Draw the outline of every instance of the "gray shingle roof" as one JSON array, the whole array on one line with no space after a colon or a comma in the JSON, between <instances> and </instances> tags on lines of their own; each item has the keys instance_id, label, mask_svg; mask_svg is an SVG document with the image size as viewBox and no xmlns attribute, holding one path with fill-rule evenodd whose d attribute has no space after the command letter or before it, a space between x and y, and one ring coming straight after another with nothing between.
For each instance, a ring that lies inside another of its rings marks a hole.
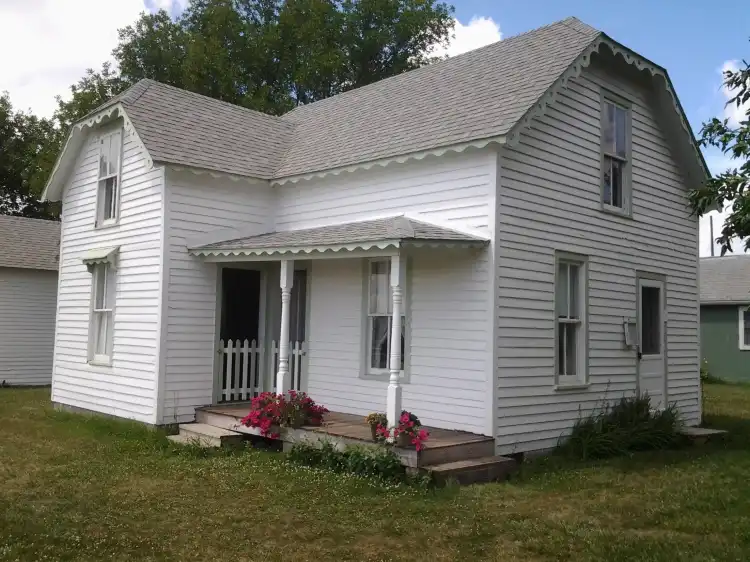
<instances>
[{"instance_id":1,"label":"gray shingle roof","mask_svg":"<svg viewBox=\"0 0 750 562\"><path fill-rule=\"evenodd\" d=\"M554 82L601 32L572 17L564 20L413 71L407 72L297 109L284 116L284 120L296 124L293 141L281 167L276 171L276 178L312 172L506 134Z\"/></svg>"},{"instance_id":2,"label":"gray shingle roof","mask_svg":"<svg viewBox=\"0 0 750 562\"><path fill-rule=\"evenodd\" d=\"M411 241L462 242L483 245L487 243L486 239L450 229L400 216L319 227L315 228L274 232L199 246L191 250L241 250L285 248L322 247L388 241L406 242Z\"/></svg>"},{"instance_id":3,"label":"gray shingle roof","mask_svg":"<svg viewBox=\"0 0 750 562\"><path fill-rule=\"evenodd\" d=\"M24 268L29 269L58 270L60 234L60 222L20 217L0 216L0 267Z\"/></svg>"},{"instance_id":4,"label":"gray shingle roof","mask_svg":"<svg viewBox=\"0 0 750 562\"><path fill-rule=\"evenodd\" d=\"M601 33L572 17L558 22L428 66L398 75L294 110L281 117L270 116L149 80L142 80L95 111L121 102L154 161L200 168L265 179L287 177L506 134L555 81Z\"/></svg>"},{"instance_id":5,"label":"gray shingle roof","mask_svg":"<svg viewBox=\"0 0 750 562\"><path fill-rule=\"evenodd\" d=\"M120 102L153 160L168 163L270 180L280 165L290 141L293 126L279 118L150 80L142 80L95 111L100 110Z\"/></svg>"},{"instance_id":6,"label":"gray shingle roof","mask_svg":"<svg viewBox=\"0 0 750 562\"><path fill-rule=\"evenodd\" d=\"M700 298L701 304L742 303L750 303L750 254L733 256L702 258L700 262Z\"/></svg>"}]
</instances>

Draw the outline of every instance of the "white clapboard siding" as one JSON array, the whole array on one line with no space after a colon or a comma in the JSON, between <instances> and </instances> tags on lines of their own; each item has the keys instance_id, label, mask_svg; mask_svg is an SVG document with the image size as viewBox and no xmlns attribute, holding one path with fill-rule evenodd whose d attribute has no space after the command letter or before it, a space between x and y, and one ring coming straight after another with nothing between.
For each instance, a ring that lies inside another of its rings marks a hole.
<instances>
[{"instance_id":1,"label":"white clapboard siding","mask_svg":"<svg viewBox=\"0 0 750 562\"><path fill-rule=\"evenodd\" d=\"M486 251L434 251L417 251L410 260L407 277L407 322L410 326L406 352L410 378L403 386L403 406L417 414L426 425L491 434L487 421L491 400L488 394L492 352L487 332L490 321L490 277ZM277 223L292 228L401 212L423 213L433 220L445 221L459 228L472 227L492 234L491 208L494 201L494 155L488 152L447 156L433 161L293 185L281 187ZM364 268L362 259L311 260L310 310L306 372L308 394L331 410L361 415L385 409L387 380L362 377L364 362Z\"/></svg>"},{"instance_id":2,"label":"white clapboard siding","mask_svg":"<svg viewBox=\"0 0 750 562\"><path fill-rule=\"evenodd\" d=\"M10 268L0 268L0 384L5 383L11 385L46 385L51 383L58 273L54 271Z\"/></svg>"},{"instance_id":3,"label":"white clapboard siding","mask_svg":"<svg viewBox=\"0 0 750 562\"><path fill-rule=\"evenodd\" d=\"M697 222L689 214L684 183L663 132L647 100L647 92L594 68L586 70L523 135L518 146L503 149L497 225L499 310L497 316L497 442L501 453L553 447L561 435L568 432L576 419L602 404L602 400L636 392L636 366L634 352L623 349L622 317L636 317L636 270L667 275L667 305L668 399L679 407L686 422L699 422L697 291ZM556 248L589 256L589 390L559 392L554 391L554 280ZM599 200L600 86L632 100L632 147L633 219L602 213Z\"/></svg>"},{"instance_id":4,"label":"white clapboard siding","mask_svg":"<svg viewBox=\"0 0 750 562\"><path fill-rule=\"evenodd\" d=\"M169 170L167 177L167 241L168 245L167 264L168 297L164 383L164 406L161 419L165 424L193 420L195 407L210 404L214 401L214 364L216 353L217 266L187 254L186 240L196 235L216 230L241 226L256 227L258 233L268 231L272 226L274 203L272 189L266 185L254 185L244 182Z\"/></svg>"},{"instance_id":5,"label":"white clapboard siding","mask_svg":"<svg viewBox=\"0 0 750 562\"><path fill-rule=\"evenodd\" d=\"M83 147L63 193L59 295L52 395L53 401L71 406L154 423L156 408L158 321L161 263L162 201L162 169L148 166L146 151L137 143L134 133L126 129L124 133L119 225L96 230L95 223L97 186L98 132L95 128ZM91 275L81 260L86 250L120 246L116 286L112 366L89 365L87 359L91 290Z\"/></svg>"}]
</instances>

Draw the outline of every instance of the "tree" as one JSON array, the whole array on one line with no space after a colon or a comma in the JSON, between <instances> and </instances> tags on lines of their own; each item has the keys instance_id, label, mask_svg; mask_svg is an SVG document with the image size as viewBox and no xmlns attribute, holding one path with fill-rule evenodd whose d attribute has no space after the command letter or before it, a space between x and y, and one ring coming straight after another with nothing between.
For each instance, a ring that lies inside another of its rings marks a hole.
<instances>
[{"instance_id":1,"label":"tree","mask_svg":"<svg viewBox=\"0 0 750 562\"><path fill-rule=\"evenodd\" d=\"M701 132L701 145L716 147L739 163L738 167L730 169L712 178L703 186L690 194L690 201L695 213L701 216L712 209L717 208L723 209L726 203L731 202L731 211L726 218L720 236L715 240L720 246L722 255L731 250L732 238L745 238L745 251L750 248L750 64L743 59L741 69L724 71L724 85L733 95L727 105L733 104L738 108L747 107L742 120L735 126L727 119L714 118L703 125Z\"/></svg>"},{"instance_id":2,"label":"tree","mask_svg":"<svg viewBox=\"0 0 750 562\"><path fill-rule=\"evenodd\" d=\"M133 83L142 78L150 78L229 102L269 113L281 114L298 105L310 103L432 62L428 54L432 47L446 44L453 29L452 7L437 0L192 0L185 11L174 21L165 11L144 15L133 25L120 30L120 40L114 54L120 69L122 83Z\"/></svg>"},{"instance_id":3,"label":"tree","mask_svg":"<svg viewBox=\"0 0 750 562\"><path fill-rule=\"evenodd\" d=\"M55 160L56 155L52 146L56 133L53 121L46 119L41 119L29 113L14 110L7 93L0 95L0 214L42 218L57 218L59 213L57 205L38 201Z\"/></svg>"}]
</instances>

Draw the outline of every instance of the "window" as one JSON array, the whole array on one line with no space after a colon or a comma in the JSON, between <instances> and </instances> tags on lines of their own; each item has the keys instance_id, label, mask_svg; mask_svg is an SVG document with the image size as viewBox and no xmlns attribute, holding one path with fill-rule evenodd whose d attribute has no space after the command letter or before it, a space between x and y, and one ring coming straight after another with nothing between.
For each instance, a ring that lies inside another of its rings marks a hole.
<instances>
[{"instance_id":1,"label":"window","mask_svg":"<svg viewBox=\"0 0 750 562\"><path fill-rule=\"evenodd\" d=\"M90 350L89 357L91 361L109 363L111 358L112 348L113 317L115 286L114 270L110 263L98 263L92 266L92 307L90 329Z\"/></svg>"},{"instance_id":2,"label":"window","mask_svg":"<svg viewBox=\"0 0 750 562\"><path fill-rule=\"evenodd\" d=\"M643 285L641 288L641 353L644 355L661 355L662 351L662 328L661 313L662 309L661 296L661 288L658 286L651 286Z\"/></svg>"},{"instance_id":3,"label":"window","mask_svg":"<svg viewBox=\"0 0 750 562\"><path fill-rule=\"evenodd\" d=\"M580 384L586 382L586 339L587 339L585 290L586 282L586 262L581 259L573 259L566 257L558 257L557 265L555 295L556 337L556 374L557 382L561 384L572 383Z\"/></svg>"},{"instance_id":4,"label":"window","mask_svg":"<svg viewBox=\"0 0 750 562\"><path fill-rule=\"evenodd\" d=\"M389 369L391 342L392 312L392 292L390 286L391 265L389 260L374 260L369 262L368 269L367 334L367 373L372 374L380 374L387 373ZM401 372L404 370L406 320L405 315L401 315ZM405 297L402 303L402 313L405 309ZM404 295L404 284L400 283Z\"/></svg>"},{"instance_id":5,"label":"window","mask_svg":"<svg viewBox=\"0 0 750 562\"><path fill-rule=\"evenodd\" d=\"M747 307L740 307L739 312L739 348L742 350L750 350L750 307L746 306Z\"/></svg>"},{"instance_id":6,"label":"window","mask_svg":"<svg viewBox=\"0 0 750 562\"><path fill-rule=\"evenodd\" d=\"M604 98L602 104L601 146L602 150L602 202L605 208L628 213L630 206L630 172L629 168L630 152L630 118L629 109L623 104Z\"/></svg>"},{"instance_id":7,"label":"window","mask_svg":"<svg viewBox=\"0 0 750 562\"><path fill-rule=\"evenodd\" d=\"M98 193L97 225L106 225L116 223L118 215L121 161L121 130L105 135L100 138L99 154Z\"/></svg>"}]
</instances>

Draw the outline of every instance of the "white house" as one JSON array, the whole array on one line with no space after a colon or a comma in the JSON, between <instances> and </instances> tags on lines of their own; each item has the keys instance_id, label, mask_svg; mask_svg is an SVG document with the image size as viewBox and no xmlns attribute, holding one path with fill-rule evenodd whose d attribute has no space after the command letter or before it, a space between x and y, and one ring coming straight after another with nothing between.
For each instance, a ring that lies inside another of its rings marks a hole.
<instances>
[{"instance_id":1,"label":"white house","mask_svg":"<svg viewBox=\"0 0 750 562\"><path fill-rule=\"evenodd\" d=\"M9 216L0 216L0 385L48 385L51 381L57 295L60 222Z\"/></svg>"},{"instance_id":2,"label":"white house","mask_svg":"<svg viewBox=\"0 0 750 562\"><path fill-rule=\"evenodd\" d=\"M688 426L700 422L697 219L688 210L687 192L705 180L707 171L666 71L573 17L542 28L276 116L262 114L148 80L138 83L76 123L46 188L46 198L63 202L63 224L52 399L57 404L160 424L193 421L200 407L247 399L261 390L302 389L333 411L344 414L411 410L428 426L492 437L498 454L553 447L578 418L610 399L647 391L656 405L675 404Z\"/></svg>"}]
</instances>

